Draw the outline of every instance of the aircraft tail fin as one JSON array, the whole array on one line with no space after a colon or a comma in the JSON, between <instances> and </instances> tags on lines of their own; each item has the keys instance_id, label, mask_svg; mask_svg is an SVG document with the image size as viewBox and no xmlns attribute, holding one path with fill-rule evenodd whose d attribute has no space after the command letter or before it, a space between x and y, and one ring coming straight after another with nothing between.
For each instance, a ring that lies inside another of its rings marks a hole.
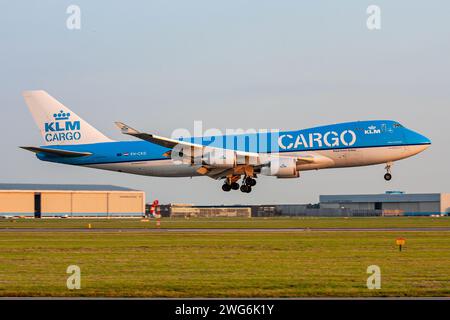
<instances>
[{"instance_id":1,"label":"aircraft tail fin","mask_svg":"<svg viewBox=\"0 0 450 320\"><path fill-rule=\"evenodd\" d=\"M27 91L23 92L24 99L40 131L46 145L61 145L86 144L104 142L109 142L114 141L107 137L84 120L75 113L52 97L46 92L41 89L36 91Z\"/></svg>"}]
</instances>

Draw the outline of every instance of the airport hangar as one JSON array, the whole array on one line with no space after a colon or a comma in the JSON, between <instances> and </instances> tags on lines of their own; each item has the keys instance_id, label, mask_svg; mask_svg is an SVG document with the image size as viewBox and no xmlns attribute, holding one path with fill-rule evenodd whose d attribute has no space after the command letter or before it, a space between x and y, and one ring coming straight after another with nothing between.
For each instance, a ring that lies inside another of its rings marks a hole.
<instances>
[{"instance_id":1,"label":"airport hangar","mask_svg":"<svg viewBox=\"0 0 450 320\"><path fill-rule=\"evenodd\" d=\"M0 214L31 217L60 216L142 216L145 211L145 192L122 187L107 185L32 184L0 184Z\"/></svg>"},{"instance_id":2,"label":"airport hangar","mask_svg":"<svg viewBox=\"0 0 450 320\"><path fill-rule=\"evenodd\" d=\"M385 215L441 215L450 213L450 193L431 193L409 194L399 191L388 191L384 194L338 195L321 195L319 199L320 203L320 208L325 209L358 210L371 210L380 211Z\"/></svg>"},{"instance_id":3,"label":"airport hangar","mask_svg":"<svg viewBox=\"0 0 450 320\"><path fill-rule=\"evenodd\" d=\"M168 204L160 206L162 216L169 217L215 217L219 216L250 217L286 216L299 217L365 217L388 216L421 216L448 215L450 212L450 193L436 193L408 194L398 191L388 191L384 194L338 195L320 195L320 203L312 204L271 204L249 205L220 205L198 206L190 204Z\"/></svg>"}]
</instances>

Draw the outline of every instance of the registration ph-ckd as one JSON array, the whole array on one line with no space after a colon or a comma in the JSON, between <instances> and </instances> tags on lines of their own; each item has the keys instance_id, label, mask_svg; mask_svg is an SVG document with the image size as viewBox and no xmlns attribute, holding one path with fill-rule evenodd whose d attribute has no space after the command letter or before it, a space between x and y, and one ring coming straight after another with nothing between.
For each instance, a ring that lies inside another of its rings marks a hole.
<instances>
[{"instance_id":1,"label":"registration ph-ckd","mask_svg":"<svg viewBox=\"0 0 450 320\"><path fill-rule=\"evenodd\" d=\"M230 315L271 315L273 310L274 305L262 304L232 304L228 305L224 304L220 304L218 308L197 306L190 306L184 304L175 308L175 315L192 315L201 316L205 319L209 314Z\"/></svg>"}]
</instances>

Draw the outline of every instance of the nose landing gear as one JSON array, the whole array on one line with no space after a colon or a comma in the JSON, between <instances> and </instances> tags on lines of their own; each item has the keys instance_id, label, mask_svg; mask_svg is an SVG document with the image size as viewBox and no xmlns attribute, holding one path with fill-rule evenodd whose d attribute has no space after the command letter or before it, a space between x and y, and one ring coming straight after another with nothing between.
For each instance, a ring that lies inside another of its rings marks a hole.
<instances>
[{"instance_id":1,"label":"nose landing gear","mask_svg":"<svg viewBox=\"0 0 450 320\"><path fill-rule=\"evenodd\" d=\"M384 176L384 178L386 181L390 181L392 179L391 168L392 164L393 163L389 162L387 163L385 168L387 172L386 173Z\"/></svg>"}]
</instances>

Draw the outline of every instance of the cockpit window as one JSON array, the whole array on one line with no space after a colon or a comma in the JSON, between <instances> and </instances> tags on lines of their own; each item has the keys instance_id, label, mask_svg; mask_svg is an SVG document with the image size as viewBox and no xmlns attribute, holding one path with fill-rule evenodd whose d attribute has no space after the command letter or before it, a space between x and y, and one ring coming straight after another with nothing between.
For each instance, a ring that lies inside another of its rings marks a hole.
<instances>
[{"instance_id":1,"label":"cockpit window","mask_svg":"<svg viewBox=\"0 0 450 320\"><path fill-rule=\"evenodd\" d=\"M399 128L403 127L401 124L397 123L396 123L392 126L395 128Z\"/></svg>"}]
</instances>

